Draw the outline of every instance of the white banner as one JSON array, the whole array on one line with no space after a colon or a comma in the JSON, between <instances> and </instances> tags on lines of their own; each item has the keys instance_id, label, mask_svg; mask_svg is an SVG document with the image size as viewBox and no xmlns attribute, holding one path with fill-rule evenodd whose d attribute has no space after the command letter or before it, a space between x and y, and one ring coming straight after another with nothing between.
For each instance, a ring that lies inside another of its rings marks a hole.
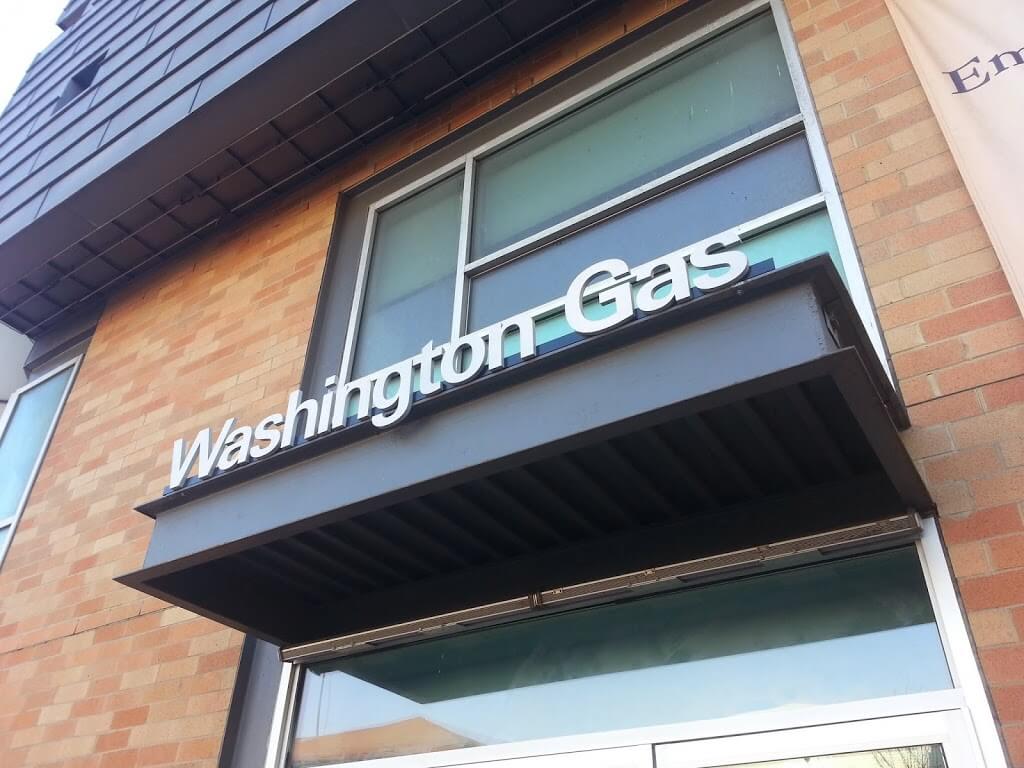
<instances>
[{"instance_id":1,"label":"white banner","mask_svg":"<svg viewBox=\"0 0 1024 768\"><path fill-rule=\"evenodd\" d=\"M1019 305L1024 309L1024 0L887 0L890 11L1000 260Z\"/></svg>"}]
</instances>

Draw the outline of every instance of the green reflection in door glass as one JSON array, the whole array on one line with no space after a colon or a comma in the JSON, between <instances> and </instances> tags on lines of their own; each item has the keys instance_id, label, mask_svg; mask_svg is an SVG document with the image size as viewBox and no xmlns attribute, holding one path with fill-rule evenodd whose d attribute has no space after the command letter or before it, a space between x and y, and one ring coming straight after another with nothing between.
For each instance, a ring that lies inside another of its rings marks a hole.
<instances>
[{"instance_id":1,"label":"green reflection in door glass","mask_svg":"<svg viewBox=\"0 0 1024 768\"><path fill-rule=\"evenodd\" d=\"M302 766L720 717L770 709L807 706L942 689L951 684L917 556L912 547L534 619L312 665L305 674L296 726L292 765Z\"/></svg>"}]
</instances>

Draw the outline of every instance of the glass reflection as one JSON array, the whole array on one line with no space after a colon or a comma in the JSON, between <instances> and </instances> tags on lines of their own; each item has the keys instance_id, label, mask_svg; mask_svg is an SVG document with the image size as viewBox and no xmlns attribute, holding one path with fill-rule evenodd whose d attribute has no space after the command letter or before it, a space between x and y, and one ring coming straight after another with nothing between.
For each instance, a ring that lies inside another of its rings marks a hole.
<instances>
[{"instance_id":1,"label":"glass reflection","mask_svg":"<svg viewBox=\"0 0 1024 768\"><path fill-rule=\"evenodd\" d=\"M442 343L450 339L455 287L463 177L456 175L427 188L381 212L377 219L353 364L353 378L371 373L415 354L428 341Z\"/></svg>"},{"instance_id":2,"label":"glass reflection","mask_svg":"<svg viewBox=\"0 0 1024 768\"><path fill-rule=\"evenodd\" d=\"M297 719L291 765L304 766L719 717L754 711L805 706L940 689L952 685L915 551L908 548L554 615L313 665L306 671Z\"/></svg>"},{"instance_id":3,"label":"glass reflection","mask_svg":"<svg viewBox=\"0 0 1024 768\"><path fill-rule=\"evenodd\" d=\"M802 136L783 141L708 175L555 242L471 280L469 326L473 331L564 295L570 283L582 269L602 259L621 258L631 266L662 256L816 194L820 191L806 139Z\"/></svg>"},{"instance_id":4,"label":"glass reflection","mask_svg":"<svg viewBox=\"0 0 1024 768\"><path fill-rule=\"evenodd\" d=\"M68 368L36 385L23 391L13 403L13 409L0 442L0 521L14 515L28 486L39 455L45 448L46 439L72 373L72 369ZM0 531L0 540L5 536Z\"/></svg>"},{"instance_id":5,"label":"glass reflection","mask_svg":"<svg viewBox=\"0 0 1024 768\"><path fill-rule=\"evenodd\" d=\"M734 768L946 768L946 761L941 745L918 745L879 750L821 756L804 757L755 763L746 763Z\"/></svg>"},{"instance_id":6,"label":"glass reflection","mask_svg":"<svg viewBox=\"0 0 1024 768\"><path fill-rule=\"evenodd\" d=\"M800 111L772 16L764 15L745 23L483 159L478 166L478 184L475 192L471 256L475 260L748 136Z\"/></svg>"}]
</instances>

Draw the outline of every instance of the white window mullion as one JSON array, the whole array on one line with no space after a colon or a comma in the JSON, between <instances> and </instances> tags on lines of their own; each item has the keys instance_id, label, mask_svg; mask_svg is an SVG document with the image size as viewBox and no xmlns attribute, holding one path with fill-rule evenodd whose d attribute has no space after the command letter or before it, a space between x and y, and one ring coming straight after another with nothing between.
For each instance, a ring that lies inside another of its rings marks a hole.
<instances>
[{"instance_id":1,"label":"white window mullion","mask_svg":"<svg viewBox=\"0 0 1024 768\"><path fill-rule=\"evenodd\" d=\"M471 244L475 162L472 156L467 156L464 173L464 181L462 201L462 212L460 225L459 247L455 277L455 292L452 321L451 340L461 337L466 329L469 293L467 269Z\"/></svg>"}]
</instances>

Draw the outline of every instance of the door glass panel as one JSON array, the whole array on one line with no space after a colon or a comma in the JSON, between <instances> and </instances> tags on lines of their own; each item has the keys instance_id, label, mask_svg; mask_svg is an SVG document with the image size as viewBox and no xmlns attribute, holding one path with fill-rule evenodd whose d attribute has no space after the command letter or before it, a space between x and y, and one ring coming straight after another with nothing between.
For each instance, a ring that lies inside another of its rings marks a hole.
<instances>
[{"instance_id":1,"label":"door glass panel","mask_svg":"<svg viewBox=\"0 0 1024 768\"><path fill-rule=\"evenodd\" d=\"M946 762L942 746L935 744L929 745L907 746L887 749L788 759L742 764L730 768L946 768Z\"/></svg>"},{"instance_id":2,"label":"door glass panel","mask_svg":"<svg viewBox=\"0 0 1024 768\"><path fill-rule=\"evenodd\" d=\"M354 378L373 372L416 354L426 342L444 343L451 337L463 178L461 174L440 182L381 212L376 222L352 372Z\"/></svg>"},{"instance_id":3,"label":"door glass panel","mask_svg":"<svg viewBox=\"0 0 1024 768\"><path fill-rule=\"evenodd\" d=\"M773 19L767 14L727 33L482 160L478 167L478 185L475 193L471 258L481 257L766 128L784 118L798 114L799 109Z\"/></svg>"},{"instance_id":4,"label":"door glass panel","mask_svg":"<svg viewBox=\"0 0 1024 768\"><path fill-rule=\"evenodd\" d=\"M949 688L951 682L915 549L901 549L521 621L311 665L305 672L296 721L292 766L306 766L720 717L763 710L817 705Z\"/></svg>"}]
</instances>

